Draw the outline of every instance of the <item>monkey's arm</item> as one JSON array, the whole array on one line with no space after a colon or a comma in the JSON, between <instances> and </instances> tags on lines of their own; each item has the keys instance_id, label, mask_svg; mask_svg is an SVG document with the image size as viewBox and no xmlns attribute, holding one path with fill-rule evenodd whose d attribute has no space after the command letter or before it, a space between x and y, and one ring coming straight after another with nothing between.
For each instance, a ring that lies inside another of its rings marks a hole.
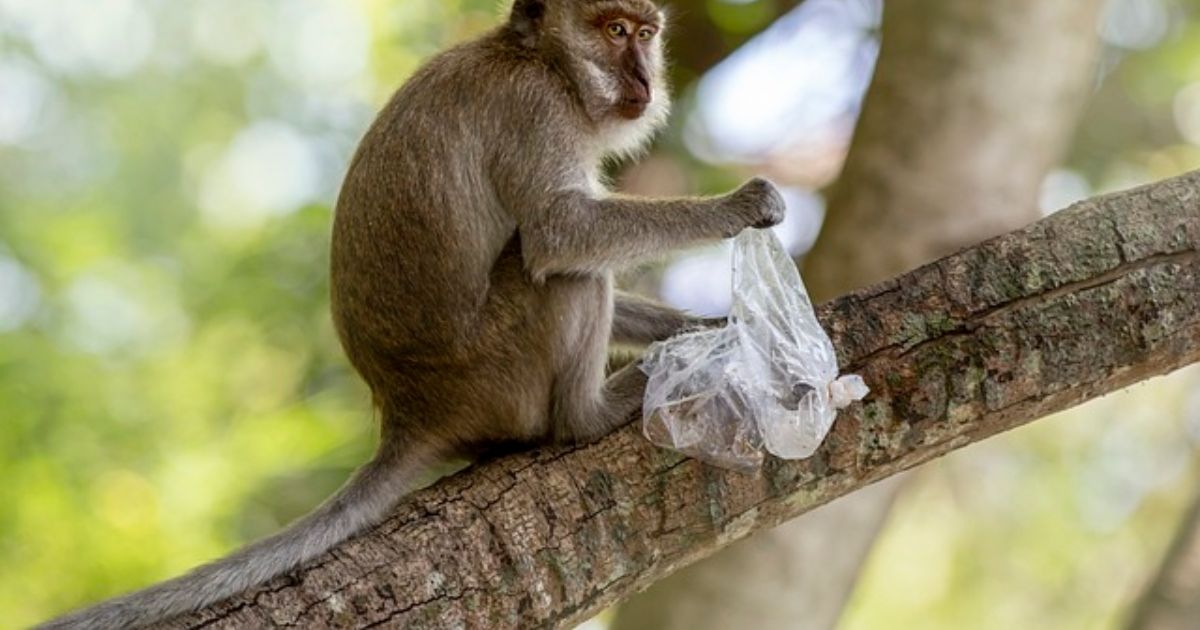
<instances>
[{"instance_id":1,"label":"monkey's arm","mask_svg":"<svg viewBox=\"0 0 1200 630\"><path fill-rule=\"evenodd\" d=\"M537 280L550 275L604 273L668 251L701 242L734 236L747 227L768 227L782 222L786 203L774 185L763 178L752 179L733 192L715 197L645 198L608 194L596 182L595 145L600 141L563 97L551 90L512 93L511 99L520 105L519 114L503 120L504 141L497 143L486 162L486 174L501 208L516 223L525 269Z\"/></svg>"},{"instance_id":2,"label":"monkey's arm","mask_svg":"<svg viewBox=\"0 0 1200 630\"><path fill-rule=\"evenodd\" d=\"M733 236L746 227L775 225L783 218L784 202L772 183L754 178L732 193L711 198L674 198L654 199L619 196L596 198L578 189L566 189L526 205L505 204L510 208L522 208L513 217L517 220L526 267L536 279L555 274L590 273L607 271L701 241Z\"/></svg>"},{"instance_id":3,"label":"monkey's arm","mask_svg":"<svg viewBox=\"0 0 1200 630\"><path fill-rule=\"evenodd\" d=\"M612 342L644 345L669 338L687 329L720 326L726 322L725 318L701 318L636 295L617 291L613 319Z\"/></svg>"}]
</instances>

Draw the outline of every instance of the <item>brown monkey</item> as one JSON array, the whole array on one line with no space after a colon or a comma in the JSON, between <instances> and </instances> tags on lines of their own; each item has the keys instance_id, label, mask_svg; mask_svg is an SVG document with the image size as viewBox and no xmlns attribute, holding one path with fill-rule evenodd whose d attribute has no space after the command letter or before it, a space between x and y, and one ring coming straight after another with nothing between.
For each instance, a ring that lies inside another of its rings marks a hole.
<instances>
[{"instance_id":1,"label":"brown monkey","mask_svg":"<svg viewBox=\"0 0 1200 630\"><path fill-rule=\"evenodd\" d=\"M637 151L667 116L669 99L663 79L662 12L648 0L517 0L507 23L491 33L434 57L398 91L366 134L350 166L335 212L332 258L332 314L349 359L371 387L382 417L381 449L336 496L282 532L177 578L47 624L52 628L127 628L147 624L215 602L304 563L383 516L413 485L414 475L432 461L453 456L474 456L497 445L593 440L622 424L639 408L645 378L636 365L627 365L605 379L606 349L610 341L645 344L703 322L653 302L613 291L612 269L702 240L732 236L748 226L766 227L782 220L783 201L770 183L756 178L729 195L712 198L642 199L610 194L599 181L602 160Z\"/></svg>"}]
</instances>

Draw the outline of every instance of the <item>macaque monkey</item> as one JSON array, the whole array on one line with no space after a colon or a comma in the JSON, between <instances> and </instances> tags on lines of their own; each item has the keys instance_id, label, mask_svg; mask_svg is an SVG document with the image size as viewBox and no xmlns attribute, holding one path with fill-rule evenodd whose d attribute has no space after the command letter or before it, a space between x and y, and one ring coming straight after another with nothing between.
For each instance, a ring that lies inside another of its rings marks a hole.
<instances>
[{"instance_id":1,"label":"macaque monkey","mask_svg":"<svg viewBox=\"0 0 1200 630\"><path fill-rule=\"evenodd\" d=\"M429 464L452 457L474 457L500 446L593 441L628 421L640 405L646 378L634 363L605 376L608 343L647 344L705 322L674 309L613 290L612 270L685 246L779 223L785 204L771 183L755 178L728 195L706 198L644 199L610 193L601 181L603 160L637 153L667 117L670 102L664 77L663 12L649 0L516 0L508 21L494 31L434 57L398 91L371 126L354 155L336 206L332 244L332 316L349 360L369 385L382 420L380 451L335 496L285 530L182 576L48 623L45 627L95 630L137 627L204 607L299 566L385 516Z\"/></svg>"}]
</instances>

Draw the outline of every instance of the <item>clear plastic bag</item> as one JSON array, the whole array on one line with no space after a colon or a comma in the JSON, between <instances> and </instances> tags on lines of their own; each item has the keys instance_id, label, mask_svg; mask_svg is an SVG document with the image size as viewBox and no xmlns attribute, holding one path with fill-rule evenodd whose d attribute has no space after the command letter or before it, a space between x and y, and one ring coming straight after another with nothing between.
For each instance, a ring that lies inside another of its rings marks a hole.
<instances>
[{"instance_id":1,"label":"clear plastic bag","mask_svg":"<svg viewBox=\"0 0 1200 630\"><path fill-rule=\"evenodd\" d=\"M836 358L831 341L820 326L795 265L771 230L745 230L735 239L733 261L733 304L726 327L690 332L650 346L641 368L648 376L643 407L643 431L651 442L719 466L750 471L762 465L763 449L781 458L796 459L811 456L829 431L837 411L869 393L861 378L853 374L838 378Z\"/></svg>"}]
</instances>

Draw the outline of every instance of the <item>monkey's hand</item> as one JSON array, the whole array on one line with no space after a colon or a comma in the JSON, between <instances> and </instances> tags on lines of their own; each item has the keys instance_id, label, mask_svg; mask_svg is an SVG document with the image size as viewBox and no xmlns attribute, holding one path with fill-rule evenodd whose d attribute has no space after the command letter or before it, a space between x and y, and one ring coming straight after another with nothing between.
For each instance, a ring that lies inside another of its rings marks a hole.
<instances>
[{"instance_id":1,"label":"monkey's hand","mask_svg":"<svg viewBox=\"0 0 1200 630\"><path fill-rule=\"evenodd\" d=\"M694 320L690 327L693 330L703 330L715 328L722 328L728 324L728 317L707 317L705 318L698 318Z\"/></svg>"},{"instance_id":2,"label":"monkey's hand","mask_svg":"<svg viewBox=\"0 0 1200 630\"><path fill-rule=\"evenodd\" d=\"M686 334L717 328L722 328L728 324L728 317L692 317L671 336L676 336Z\"/></svg>"},{"instance_id":3,"label":"monkey's hand","mask_svg":"<svg viewBox=\"0 0 1200 630\"><path fill-rule=\"evenodd\" d=\"M779 224L784 218L786 208L784 200L775 185L763 178L757 177L748 181L735 191L729 194L726 201L733 213L740 221L731 236L747 227L766 228Z\"/></svg>"}]
</instances>

